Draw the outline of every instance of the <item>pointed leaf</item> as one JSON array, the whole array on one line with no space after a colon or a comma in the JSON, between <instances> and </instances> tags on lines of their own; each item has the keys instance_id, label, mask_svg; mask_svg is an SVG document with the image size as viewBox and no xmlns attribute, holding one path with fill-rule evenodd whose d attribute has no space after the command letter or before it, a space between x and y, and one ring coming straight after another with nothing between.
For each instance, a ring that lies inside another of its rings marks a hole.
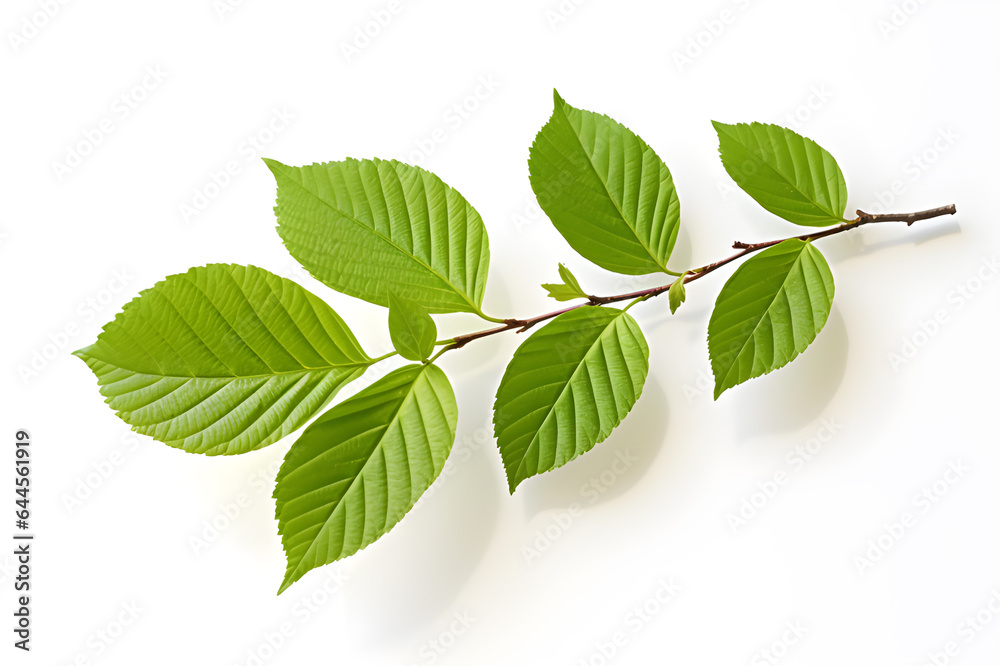
<instances>
[{"instance_id":1,"label":"pointed leaf","mask_svg":"<svg viewBox=\"0 0 1000 666\"><path fill-rule=\"evenodd\" d=\"M425 170L395 161L351 159L293 168L272 159L265 159L278 184L277 206L278 231L288 250L312 275L335 290L387 307L390 293L422 303L430 313L465 312L480 314L489 261L488 237L481 218L472 206L456 191Z\"/></svg>"},{"instance_id":2,"label":"pointed leaf","mask_svg":"<svg viewBox=\"0 0 1000 666\"><path fill-rule=\"evenodd\" d=\"M608 270L629 275L668 272L666 265L675 243L679 227L679 203L670 172L662 161L646 143L627 128L606 116L571 107L555 92L555 108L551 118L538 134L530 150L529 165L531 185L540 205L569 244L585 258Z\"/></svg>"},{"instance_id":3,"label":"pointed leaf","mask_svg":"<svg viewBox=\"0 0 1000 666\"><path fill-rule=\"evenodd\" d=\"M394 293L390 293L389 300L388 326L393 346L403 358L414 361L421 361L429 357L434 350L436 338L436 325L428 313L419 303L398 297Z\"/></svg>"},{"instance_id":4,"label":"pointed leaf","mask_svg":"<svg viewBox=\"0 0 1000 666\"><path fill-rule=\"evenodd\" d=\"M211 455L241 453L263 447L294 431L325 406L346 383L360 376L372 361L340 318L327 304L293 282L252 266L213 264L166 278L131 301L103 330L94 344L76 352L96 374L102 395L119 416L136 431L182 450Z\"/></svg>"},{"instance_id":5,"label":"pointed leaf","mask_svg":"<svg viewBox=\"0 0 1000 666\"><path fill-rule=\"evenodd\" d=\"M724 286L717 300L709 325L708 342L713 372L716 380L715 393L716 399L727 389L755 377L765 374L790 362L812 342L823 327L830 313L834 291L833 277L824 256L810 243L794 239L785 241L750 258L738 268Z\"/></svg>"},{"instance_id":6,"label":"pointed leaf","mask_svg":"<svg viewBox=\"0 0 1000 666\"><path fill-rule=\"evenodd\" d=\"M843 214L847 204L847 190L843 174L832 156L813 141L785 128L775 125L757 123L729 125L712 121L720 140L720 155L725 168L736 184L767 210L793 223L808 226L827 226L845 222Z\"/></svg>"},{"instance_id":7,"label":"pointed leaf","mask_svg":"<svg viewBox=\"0 0 1000 666\"><path fill-rule=\"evenodd\" d=\"M549 292L549 296L558 301L566 301L589 297L582 289L579 283L573 274L560 262L558 270L563 283L560 284L550 283L540 285Z\"/></svg>"},{"instance_id":8,"label":"pointed leaf","mask_svg":"<svg viewBox=\"0 0 1000 666\"><path fill-rule=\"evenodd\" d=\"M648 370L648 348L639 327L630 315L614 308L586 306L564 313L533 334L519 348L508 366L497 393L494 411L495 432L511 492L526 478L557 468L589 450L605 439L627 414L641 393Z\"/></svg>"},{"instance_id":9,"label":"pointed leaf","mask_svg":"<svg viewBox=\"0 0 1000 666\"><path fill-rule=\"evenodd\" d=\"M395 370L352 397L329 410L307 428L290 449L280 469L274 494L279 528L288 563L279 594L310 570L356 553L388 532L411 508L440 473L454 441L457 422L457 407L453 391L443 372L434 365L411 365Z\"/></svg>"}]
</instances>

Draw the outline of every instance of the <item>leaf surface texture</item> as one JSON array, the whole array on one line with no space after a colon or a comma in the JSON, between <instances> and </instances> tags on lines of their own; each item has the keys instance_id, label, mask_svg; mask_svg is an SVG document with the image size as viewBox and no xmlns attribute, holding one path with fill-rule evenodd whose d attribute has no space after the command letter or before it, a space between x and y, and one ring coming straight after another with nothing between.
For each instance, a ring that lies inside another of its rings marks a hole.
<instances>
[{"instance_id":1,"label":"leaf surface texture","mask_svg":"<svg viewBox=\"0 0 1000 666\"><path fill-rule=\"evenodd\" d=\"M529 161L530 182L540 206L573 249L592 262L610 271L631 275L664 272L679 230L680 206L671 175L665 164L645 142L626 127L606 116L572 107L555 92L555 108L551 118L538 134L530 150Z\"/></svg>"},{"instance_id":2,"label":"leaf surface texture","mask_svg":"<svg viewBox=\"0 0 1000 666\"><path fill-rule=\"evenodd\" d=\"M751 257L736 270L720 292L708 328L709 353L716 382L715 399L726 389L786 365L803 352L823 328L831 310L834 293L833 276L823 255L810 243L793 239L784 241Z\"/></svg>"},{"instance_id":3,"label":"leaf surface texture","mask_svg":"<svg viewBox=\"0 0 1000 666\"><path fill-rule=\"evenodd\" d=\"M312 569L354 554L387 533L412 507L440 473L454 441L457 423L457 407L453 391L443 372L434 365L411 365L395 370L352 397L330 409L306 429L290 449L278 473L275 491L276 515L288 563L279 593Z\"/></svg>"},{"instance_id":4,"label":"leaf surface texture","mask_svg":"<svg viewBox=\"0 0 1000 666\"><path fill-rule=\"evenodd\" d=\"M560 315L533 334L515 352L498 389L494 410L494 426L511 493L526 478L557 468L589 450L605 439L627 414L641 393L648 370L648 348L639 327L629 314L613 308L584 306Z\"/></svg>"},{"instance_id":5,"label":"leaf surface texture","mask_svg":"<svg viewBox=\"0 0 1000 666\"><path fill-rule=\"evenodd\" d=\"M185 451L213 455L242 453L269 445L297 429L322 409L345 384L361 375L372 362L341 318L325 303L295 283L256 267L213 263L165 279L133 300L106 326L93 345L75 352L96 374L104 399L133 430Z\"/></svg>"},{"instance_id":6,"label":"leaf surface texture","mask_svg":"<svg viewBox=\"0 0 1000 666\"><path fill-rule=\"evenodd\" d=\"M462 195L428 171L395 161L351 159L293 168L271 159L265 159L278 184L277 204L278 232L290 253L316 278L336 290L379 305L389 306L389 293L422 303L429 313L466 312L480 314L488 270L489 254L487 232L480 216Z\"/></svg>"}]
</instances>

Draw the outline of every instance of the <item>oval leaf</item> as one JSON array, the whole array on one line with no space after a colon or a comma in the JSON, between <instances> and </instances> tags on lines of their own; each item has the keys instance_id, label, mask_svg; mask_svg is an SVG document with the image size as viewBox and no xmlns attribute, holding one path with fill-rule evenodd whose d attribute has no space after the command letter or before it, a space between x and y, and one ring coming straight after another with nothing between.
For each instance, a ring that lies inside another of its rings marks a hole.
<instances>
[{"instance_id":1,"label":"oval leaf","mask_svg":"<svg viewBox=\"0 0 1000 666\"><path fill-rule=\"evenodd\" d=\"M494 411L495 434L506 471L511 494L524 479L561 466L602 442L627 414L641 393L648 370L648 348L639 327L630 315L618 309L586 306L564 313L536 332L518 348L504 375L497 393Z\"/></svg>"},{"instance_id":2,"label":"oval leaf","mask_svg":"<svg viewBox=\"0 0 1000 666\"><path fill-rule=\"evenodd\" d=\"M830 313L834 291L833 277L824 256L810 243L792 239L765 250L746 261L736 270L720 292L709 325L708 333L709 353L716 382L715 399L728 388L781 367L790 362L812 342L823 327Z\"/></svg>"},{"instance_id":3,"label":"oval leaf","mask_svg":"<svg viewBox=\"0 0 1000 666\"><path fill-rule=\"evenodd\" d=\"M278 231L288 250L314 277L336 290L382 306L389 306L389 293L420 302L432 313L465 312L480 314L489 263L489 250L486 230L478 213L458 192L443 183L438 177L422 169L395 161L351 159L293 168L271 159L265 159L278 184L277 206Z\"/></svg>"},{"instance_id":4,"label":"oval leaf","mask_svg":"<svg viewBox=\"0 0 1000 666\"><path fill-rule=\"evenodd\" d=\"M279 530L287 559L287 570L279 594L312 569L356 553L388 532L411 508L440 473L454 441L457 422L457 407L453 391L444 373L432 364L408 366L395 370L352 397L329 410L306 429L290 449L280 469L274 493Z\"/></svg>"},{"instance_id":5,"label":"oval leaf","mask_svg":"<svg viewBox=\"0 0 1000 666\"><path fill-rule=\"evenodd\" d=\"M764 208L788 221L805 226L828 226L845 222L843 214L847 204L847 190L843 174L832 155L811 140L781 126L758 123L729 125L712 121L720 140L720 155L725 169L737 184Z\"/></svg>"},{"instance_id":6,"label":"oval leaf","mask_svg":"<svg viewBox=\"0 0 1000 666\"><path fill-rule=\"evenodd\" d=\"M393 345L403 358L414 361L421 361L429 357L435 347L436 337L436 325L428 313L419 303L400 298L390 292L388 322L390 337Z\"/></svg>"},{"instance_id":7,"label":"oval leaf","mask_svg":"<svg viewBox=\"0 0 1000 666\"><path fill-rule=\"evenodd\" d=\"M341 318L325 303L295 283L253 266L213 264L166 278L134 299L105 327L94 344L75 353L94 371L106 401L133 430L185 451L212 455L241 453L266 446L292 432L323 408L345 384L361 375L372 362Z\"/></svg>"},{"instance_id":8,"label":"oval leaf","mask_svg":"<svg viewBox=\"0 0 1000 666\"><path fill-rule=\"evenodd\" d=\"M675 243L679 227L679 203L670 172L664 163L646 143L627 128L608 117L569 106L556 92L554 114L537 136L530 150L529 165L531 185L540 205L569 244L584 257L607 270L629 275L668 272L666 265Z\"/></svg>"}]
</instances>

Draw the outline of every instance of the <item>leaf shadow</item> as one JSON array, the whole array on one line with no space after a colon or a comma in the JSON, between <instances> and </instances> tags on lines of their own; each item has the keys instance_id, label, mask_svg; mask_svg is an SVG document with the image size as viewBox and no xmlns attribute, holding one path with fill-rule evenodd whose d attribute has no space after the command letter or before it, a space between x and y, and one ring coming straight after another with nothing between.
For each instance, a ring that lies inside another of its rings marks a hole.
<instances>
[{"instance_id":1,"label":"leaf shadow","mask_svg":"<svg viewBox=\"0 0 1000 666\"><path fill-rule=\"evenodd\" d=\"M654 375L649 374L642 395L626 418L604 442L562 467L525 481L517 493L524 493L524 509L527 522L546 511L565 508L574 503L584 508L598 505L621 495L636 484L650 468L662 445L667 426L668 413L665 393Z\"/></svg>"},{"instance_id":2,"label":"leaf shadow","mask_svg":"<svg viewBox=\"0 0 1000 666\"><path fill-rule=\"evenodd\" d=\"M736 408L737 417L732 425L739 440L748 441L758 437L796 431L817 420L836 394L846 374L849 346L846 326L841 312L835 302L826 325L812 345L789 365L727 391L719 400L732 396L737 401Z\"/></svg>"},{"instance_id":3,"label":"leaf shadow","mask_svg":"<svg viewBox=\"0 0 1000 666\"><path fill-rule=\"evenodd\" d=\"M490 383L466 377L461 381L465 394L459 396L460 412L464 411L449 461L441 475L401 523L352 562L343 591L352 635L371 648L414 643L414 652L456 609L451 606L484 557L498 523L500 503L508 496L498 470L492 433L486 426L472 427L474 423L486 423L491 400L487 394Z\"/></svg>"},{"instance_id":4,"label":"leaf shadow","mask_svg":"<svg viewBox=\"0 0 1000 666\"><path fill-rule=\"evenodd\" d=\"M685 226L681 225L668 263L671 268L678 266L690 266L692 261L692 252L693 246L691 236L687 231Z\"/></svg>"}]
</instances>

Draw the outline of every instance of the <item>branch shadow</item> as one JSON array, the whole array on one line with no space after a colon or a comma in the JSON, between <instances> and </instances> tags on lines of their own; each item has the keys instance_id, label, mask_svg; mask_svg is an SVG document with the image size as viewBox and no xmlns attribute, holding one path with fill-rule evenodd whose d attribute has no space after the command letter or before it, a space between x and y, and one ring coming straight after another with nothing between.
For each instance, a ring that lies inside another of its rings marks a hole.
<instances>
[{"instance_id":1,"label":"branch shadow","mask_svg":"<svg viewBox=\"0 0 1000 666\"><path fill-rule=\"evenodd\" d=\"M963 233L959 220L947 219L936 224L918 223L900 235L869 243L865 242L864 231L867 227L826 240L823 251L831 264L840 264L859 259L876 252L890 248L912 245L918 246L944 237Z\"/></svg>"}]
</instances>

